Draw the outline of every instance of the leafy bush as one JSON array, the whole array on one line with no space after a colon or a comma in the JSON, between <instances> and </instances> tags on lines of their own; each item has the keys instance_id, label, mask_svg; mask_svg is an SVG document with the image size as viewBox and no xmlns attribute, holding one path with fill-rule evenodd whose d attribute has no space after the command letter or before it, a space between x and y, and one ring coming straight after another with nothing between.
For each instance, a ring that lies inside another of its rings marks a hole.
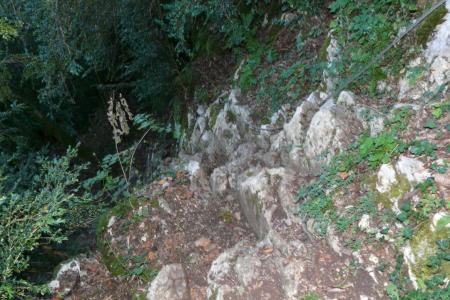
<instances>
[{"instance_id":1,"label":"leafy bush","mask_svg":"<svg viewBox=\"0 0 450 300\"><path fill-rule=\"evenodd\" d=\"M65 156L55 159L39 156L36 164L37 170L26 189L22 189L18 185L10 186L1 184L0 211L0 298L12 299L22 297L34 292L44 293L46 289L17 278L27 268L29 263L29 253L43 243L60 243L67 239L68 234L80 226L84 220L80 219L77 214L92 201L89 193L83 193L79 188L79 180L81 172L85 169L85 165L73 165L72 162L78 153L75 149L69 149ZM3 176L11 175L2 170Z\"/></svg>"},{"instance_id":2,"label":"leafy bush","mask_svg":"<svg viewBox=\"0 0 450 300\"><path fill-rule=\"evenodd\" d=\"M165 12L165 18L159 22L161 26L168 36L176 41L176 51L181 54L187 54L192 57L198 55L195 51L201 48L197 43L206 42L202 37L212 38L218 36L225 40L226 47L239 46L253 38L256 32L257 27L253 24L256 19L264 16L265 10L260 8L266 6L271 2L267 0L262 1L248 0L244 1L222 0L209 0L201 1L179 0L174 0L162 5ZM205 36L203 29L208 28L207 34Z\"/></svg>"}]
</instances>

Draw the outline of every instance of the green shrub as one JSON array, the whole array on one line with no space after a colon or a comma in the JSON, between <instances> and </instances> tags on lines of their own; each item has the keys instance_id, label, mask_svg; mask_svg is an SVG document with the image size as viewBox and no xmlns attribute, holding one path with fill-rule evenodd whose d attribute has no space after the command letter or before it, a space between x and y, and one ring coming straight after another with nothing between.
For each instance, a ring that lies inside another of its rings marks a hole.
<instances>
[{"instance_id":1,"label":"green shrub","mask_svg":"<svg viewBox=\"0 0 450 300\"><path fill-rule=\"evenodd\" d=\"M92 198L86 193L82 194L78 188L80 173L86 166L73 166L72 162L78 152L74 149L69 149L64 157L52 159L45 157L39 157L37 162L38 168L27 188L23 189L16 185L11 188L2 184L0 188L1 192L0 201L0 298L10 299L23 297L32 293L46 293L46 288L39 286L35 286L27 281L18 279L19 274L29 267L29 253L44 243L60 243L67 239L68 233L78 227L82 221L77 218L77 214L82 206L88 205ZM1 170L4 176L5 170Z\"/></svg>"}]
</instances>

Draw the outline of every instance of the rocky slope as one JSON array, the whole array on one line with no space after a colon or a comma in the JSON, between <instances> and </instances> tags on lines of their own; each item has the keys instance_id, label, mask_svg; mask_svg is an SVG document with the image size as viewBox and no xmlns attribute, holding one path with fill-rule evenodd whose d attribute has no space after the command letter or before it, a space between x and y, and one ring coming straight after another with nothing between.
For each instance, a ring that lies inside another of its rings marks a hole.
<instances>
[{"instance_id":1,"label":"rocky slope","mask_svg":"<svg viewBox=\"0 0 450 300\"><path fill-rule=\"evenodd\" d=\"M397 100L384 111L371 102L348 91L341 92L337 99L331 98L332 79L324 77L325 87L311 94L294 108L285 106L273 116L270 124L260 126L251 117L251 107L237 88L226 91L209 107L199 107L190 118L189 130L184 138L180 158L174 166L179 171L172 176L153 183L138 193L138 197L111 211L98 227L99 250L95 255L78 257L63 265L50 285L57 295L66 299L314 299L313 294L325 299L387 299L396 293L391 280L400 254L404 256L403 271L407 273L409 289L422 288L431 275L426 272L426 259L437 254L436 242L449 238L450 173L447 168L450 161L450 112L445 105L449 100L447 84L450 79L450 14L439 26L422 55L412 62L399 81L379 84L380 93ZM317 208L317 216L299 212L298 189L321 181L334 157L350 148L362 133L375 139L390 131L394 122L405 124L399 138L413 146L398 153L398 144L384 159L372 169L372 163L358 162L358 168L345 170L335 174L344 184L337 186L320 186L333 205ZM435 205L417 185L429 182L431 177L433 182L432 196L444 200L444 205ZM439 288L448 288L449 262L445 260L439 268L444 277ZM408 71L419 65L426 67L418 80L410 81ZM416 223L402 216L422 213L424 204L429 205L426 216ZM428 156L423 142L419 151L413 141L426 141L433 145ZM373 208L364 210L359 203L370 195ZM342 230L343 216L352 215L346 230ZM330 59L336 56L332 41L328 50ZM387 209L395 215L387 222ZM399 114L400 108L407 108L408 114ZM321 222L321 218L330 218L330 222Z\"/></svg>"}]
</instances>

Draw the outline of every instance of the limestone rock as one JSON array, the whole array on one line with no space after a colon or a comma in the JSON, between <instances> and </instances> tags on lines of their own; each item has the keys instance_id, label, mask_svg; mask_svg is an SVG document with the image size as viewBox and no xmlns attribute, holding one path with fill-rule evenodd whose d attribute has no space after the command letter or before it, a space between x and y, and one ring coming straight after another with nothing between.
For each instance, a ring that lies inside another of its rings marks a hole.
<instances>
[{"instance_id":1,"label":"limestone rock","mask_svg":"<svg viewBox=\"0 0 450 300\"><path fill-rule=\"evenodd\" d=\"M355 115L347 109L339 105L335 105L332 99L324 104L314 116L309 127L304 144L304 152L306 157L310 162L310 166L313 171L319 170L322 165L328 163L333 156L345 149L362 130L362 125Z\"/></svg>"},{"instance_id":2,"label":"limestone rock","mask_svg":"<svg viewBox=\"0 0 450 300\"><path fill-rule=\"evenodd\" d=\"M229 188L229 186L228 175L225 167L220 167L215 169L214 170L210 176L210 180L211 190L221 195L223 195Z\"/></svg>"},{"instance_id":3,"label":"limestone rock","mask_svg":"<svg viewBox=\"0 0 450 300\"><path fill-rule=\"evenodd\" d=\"M289 122L284 125L284 130L288 143L298 146L302 143L306 132L310 124L312 118L319 108L317 104L311 101L304 101L296 110L292 118Z\"/></svg>"},{"instance_id":4,"label":"limestone rock","mask_svg":"<svg viewBox=\"0 0 450 300\"><path fill-rule=\"evenodd\" d=\"M328 38L330 39L330 42L327 49L327 57L328 65L329 67L333 67L333 63L339 58L340 48L338 42L335 38L334 39L331 33L330 33ZM323 74L324 81L326 86L327 92L329 92L333 91L336 85L336 78L333 78L332 74L330 74L326 69Z\"/></svg>"},{"instance_id":5,"label":"limestone rock","mask_svg":"<svg viewBox=\"0 0 450 300\"><path fill-rule=\"evenodd\" d=\"M240 176L237 189L239 194L241 208L254 232L256 233L258 237L263 238L268 233L273 211L275 207L276 200L271 193L271 188L270 180L271 176L266 169L259 170L255 169L250 169Z\"/></svg>"},{"instance_id":6,"label":"limestone rock","mask_svg":"<svg viewBox=\"0 0 450 300\"><path fill-rule=\"evenodd\" d=\"M239 256L236 261L235 270L239 280L243 286L247 286L261 275L260 271L262 263L258 258L254 256L249 255L247 256Z\"/></svg>"},{"instance_id":7,"label":"limestone rock","mask_svg":"<svg viewBox=\"0 0 450 300\"><path fill-rule=\"evenodd\" d=\"M349 107L352 107L356 105L356 97L354 93L347 91L342 91L339 95L337 102L337 104Z\"/></svg>"},{"instance_id":8,"label":"limestone rock","mask_svg":"<svg viewBox=\"0 0 450 300\"><path fill-rule=\"evenodd\" d=\"M402 99L411 98L409 99L417 100L423 96L426 92L433 92L450 80L450 6L450 2L447 0L446 5L448 13L444 18L444 22L437 26L431 39L428 43L425 51L422 56L411 62L408 67L408 71L399 83L399 98ZM413 80L409 79L416 76L410 76L412 70L417 70L417 67L423 69L419 79Z\"/></svg>"},{"instance_id":9,"label":"limestone rock","mask_svg":"<svg viewBox=\"0 0 450 300\"><path fill-rule=\"evenodd\" d=\"M380 193L384 193L388 192L391 188L391 187L397 183L396 174L394 167L390 164L382 164L378 172L376 188Z\"/></svg>"},{"instance_id":10,"label":"limestone rock","mask_svg":"<svg viewBox=\"0 0 450 300\"><path fill-rule=\"evenodd\" d=\"M427 170L422 162L416 159L404 156L400 156L396 166L397 171L402 174L412 183L419 183L425 181L432 174Z\"/></svg>"},{"instance_id":11,"label":"limestone rock","mask_svg":"<svg viewBox=\"0 0 450 300\"><path fill-rule=\"evenodd\" d=\"M376 111L367 107L363 106L358 106L354 109L356 110L356 115L358 119L362 124L365 130L369 130L371 136L376 136L382 132L383 132L384 128L385 119L383 115Z\"/></svg>"},{"instance_id":12,"label":"limestone rock","mask_svg":"<svg viewBox=\"0 0 450 300\"><path fill-rule=\"evenodd\" d=\"M340 257L345 252L337 235L333 227L329 227L327 231L326 239L328 244L334 252L336 252Z\"/></svg>"},{"instance_id":13,"label":"limestone rock","mask_svg":"<svg viewBox=\"0 0 450 300\"><path fill-rule=\"evenodd\" d=\"M187 283L185 278L185 274L183 268L181 264L173 264L164 266L159 272L157 276L152 282L147 292L146 298L149 300L185 300L189 299L189 295L187 287Z\"/></svg>"},{"instance_id":14,"label":"limestone rock","mask_svg":"<svg viewBox=\"0 0 450 300\"><path fill-rule=\"evenodd\" d=\"M259 249L246 244L245 242L241 242L232 248L224 252L214 261L208 274L208 290L207 295L209 299L223 300L228 299L259 299L263 300L284 299L288 299L284 293L282 280L283 276L280 273L278 265L272 257L266 257L263 262L264 253L259 251Z\"/></svg>"}]
</instances>

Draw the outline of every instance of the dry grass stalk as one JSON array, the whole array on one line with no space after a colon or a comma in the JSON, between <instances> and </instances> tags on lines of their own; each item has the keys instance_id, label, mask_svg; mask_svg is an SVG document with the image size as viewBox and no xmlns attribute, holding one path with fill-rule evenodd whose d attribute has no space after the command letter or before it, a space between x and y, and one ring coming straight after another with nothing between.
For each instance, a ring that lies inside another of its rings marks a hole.
<instances>
[{"instance_id":1,"label":"dry grass stalk","mask_svg":"<svg viewBox=\"0 0 450 300\"><path fill-rule=\"evenodd\" d=\"M128 105L125 98L120 92L117 98L114 92L113 92L108 102L109 105L107 114L108 120L111 125L113 129L113 138L116 144L119 144L122 140L122 136L128 135L130 130L128 123L128 121L132 121L133 116L129 109Z\"/></svg>"},{"instance_id":2,"label":"dry grass stalk","mask_svg":"<svg viewBox=\"0 0 450 300\"><path fill-rule=\"evenodd\" d=\"M110 97L108 103L108 109L107 114L108 120L111 125L113 129L113 137L115 144L116 152L121 169L125 180L129 187L129 181L126 174L122 161L118 147L118 145L122 140L122 136L125 136L129 134L130 130L128 123L128 121L132 121L133 116L123 95L120 92L117 100L117 98L114 91Z\"/></svg>"}]
</instances>

